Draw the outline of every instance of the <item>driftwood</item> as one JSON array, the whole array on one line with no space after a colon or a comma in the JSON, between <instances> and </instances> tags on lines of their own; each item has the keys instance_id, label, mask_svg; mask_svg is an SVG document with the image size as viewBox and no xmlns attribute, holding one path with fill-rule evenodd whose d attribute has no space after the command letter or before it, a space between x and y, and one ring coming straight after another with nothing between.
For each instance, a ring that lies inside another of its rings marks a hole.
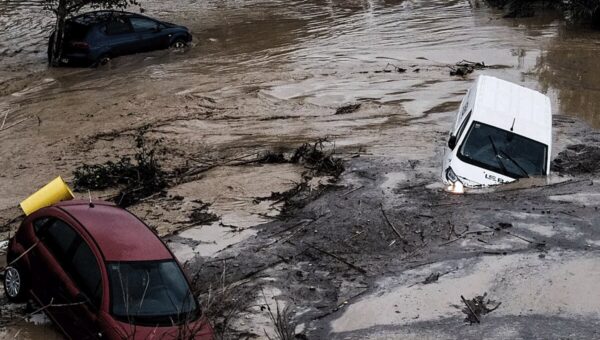
<instances>
[{"instance_id":1,"label":"driftwood","mask_svg":"<svg viewBox=\"0 0 600 340\"><path fill-rule=\"evenodd\" d=\"M4 127L5 123L8 116L8 111L7 111L4 116L2 123L0 126L0 132Z\"/></svg>"},{"instance_id":2,"label":"driftwood","mask_svg":"<svg viewBox=\"0 0 600 340\"><path fill-rule=\"evenodd\" d=\"M7 130L10 128L22 123L30 119L32 117L26 117L16 122L6 126L7 127L4 127L5 121L5 119L2 124L3 128L1 130L0 128L0 132ZM6 115L5 118L6 120Z\"/></svg>"},{"instance_id":3,"label":"driftwood","mask_svg":"<svg viewBox=\"0 0 600 340\"><path fill-rule=\"evenodd\" d=\"M479 317L475 311L473 309L469 303L464 297L465 296L461 295L461 299L464 304L465 304L469 311L471 316L475 319L477 323L479 323L481 322Z\"/></svg>"},{"instance_id":4,"label":"driftwood","mask_svg":"<svg viewBox=\"0 0 600 340\"><path fill-rule=\"evenodd\" d=\"M404 238L393 224L389 219L383 208L383 206L381 203L380 208L381 210L386 222L395 233L398 237L403 243L407 244L407 242L405 238Z\"/></svg>"},{"instance_id":5,"label":"driftwood","mask_svg":"<svg viewBox=\"0 0 600 340\"><path fill-rule=\"evenodd\" d=\"M351 263L344 259L336 255L312 245L308 244L308 247L318 251L335 259L345 264L363 274L367 274L367 271L364 269L355 265L355 264Z\"/></svg>"},{"instance_id":6,"label":"driftwood","mask_svg":"<svg viewBox=\"0 0 600 340\"><path fill-rule=\"evenodd\" d=\"M477 230L479 231L466 231L457 236L456 238L443 243L439 244L439 246L442 246L450 244L462 239L466 236L474 234L492 233L495 231Z\"/></svg>"},{"instance_id":7,"label":"driftwood","mask_svg":"<svg viewBox=\"0 0 600 340\"><path fill-rule=\"evenodd\" d=\"M466 322L475 323L481 323L480 315L485 315L492 312L501 306L501 302L493 301L489 299L486 300L487 293L482 294L484 295L480 295L468 300L461 294L461 301L465 304L466 308L462 310L467 316L465 319ZM492 308L488 307L493 304L497 304Z\"/></svg>"},{"instance_id":8,"label":"driftwood","mask_svg":"<svg viewBox=\"0 0 600 340\"><path fill-rule=\"evenodd\" d=\"M10 266L15 263L32 250L39 244L39 241L35 243L29 248L15 259L13 260L4 267L0 267L0 273L4 272L6 268Z\"/></svg>"}]
</instances>

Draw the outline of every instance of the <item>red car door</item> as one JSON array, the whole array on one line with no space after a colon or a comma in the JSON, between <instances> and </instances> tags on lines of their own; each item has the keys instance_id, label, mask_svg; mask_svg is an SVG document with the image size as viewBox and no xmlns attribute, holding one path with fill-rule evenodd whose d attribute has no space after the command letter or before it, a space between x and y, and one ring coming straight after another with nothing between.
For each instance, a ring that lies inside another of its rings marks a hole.
<instances>
[{"instance_id":1,"label":"red car door","mask_svg":"<svg viewBox=\"0 0 600 340\"><path fill-rule=\"evenodd\" d=\"M34 296L49 315L61 328L65 318L65 308L52 307L68 304L67 295L62 283L65 279L66 274L62 270L62 264L65 262L68 251L72 245L76 237L76 233L62 221L53 219L37 230L36 234L40 241L37 247L32 250L30 257L30 265L34 276L32 280L32 289Z\"/></svg>"},{"instance_id":2,"label":"red car door","mask_svg":"<svg viewBox=\"0 0 600 340\"><path fill-rule=\"evenodd\" d=\"M34 294L41 306L49 315L61 330L71 339L98 339L98 332L93 311L89 311L92 305L82 294L82 291L71 277L73 265L85 252L85 247L81 246L84 241L72 227L62 220L53 218L41 227L37 228L36 233L40 241L38 245L32 252L30 263L35 276L32 282L32 289Z\"/></svg>"},{"instance_id":3,"label":"red car door","mask_svg":"<svg viewBox=\"0 0 600 340\"><path fill-rule=\"evenodd\" d=\"M86 241L80 238L79 242L74 247L69 265L67 269L68 280L64 285L74 287L70 291L69 299L72 305L69 309L69 314L70 322L76 327L72 327L69 332L73 339L95 339L100 337L100 330L98 326L98 314L102 301L102 281L99 262Z\"/></svg>"}]
</instances>

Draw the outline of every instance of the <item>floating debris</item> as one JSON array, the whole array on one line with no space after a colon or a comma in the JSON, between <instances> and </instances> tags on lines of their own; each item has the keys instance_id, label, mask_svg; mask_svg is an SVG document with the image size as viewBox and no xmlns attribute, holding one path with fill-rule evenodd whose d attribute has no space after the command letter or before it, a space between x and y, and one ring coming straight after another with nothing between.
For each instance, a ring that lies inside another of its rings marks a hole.
<instances>
[{"instance_id":1,"label":"floating debris","mask_svg":"<svg viewBox=\"0 0 600 340\"><path fill-rule=\"evenodd\" d=\"M600 172L600 147L581 144L567 146L566 150L559 153L552 163L552 171L569 174L594 174Z\"/></svg>"},{"instance_id":2,"label":"floating debris","mask_svg":"<svg viewBox=\"0 0 600 340\"><path fill-rule=\"evenodd\" d=\"M259 158L258 163L265 164L273 164L284 163L288 162L288 161L283 153L279 152L278 152L269 151L260 155L259 154Z\"/></svg>"},{"instance_id":3,"label":"floating debris","mask_svg":"<svg viewBox=\"0 0 600 340\"><path fill-rule=\"evenodd\" d=\"M426 284L430 284L438 281L438 280L441 275L441 273L437 272L433 272L435 273L432 273L421 283Z\"/></svg>"},{"instance_id":4,"label":"floating debris","mask_svg":"<svg viewBox=\"0 0 600 340\"><path fill-rule=\"evenodd\" d=\"M514 227L513 226L511 223L501 222L498 227L497 227L494 229L498 231L510 228Z\"/></svg>"},{"instance_id":5,"label":"floating debris","mask_svg":"<svg viewBox=\"0 0 600 340\"><path fill-rule=\"evenodd\" d=\"M198 203L201 205L195 209L194 208L189 217L189 220L195 225L208 225L219 220L219 216L209 211L211 204L209 203L204 203L198 200Z\"/></svg>"},{"instance_id":6,"label":"floating debris","mask_svg":"<svg viewBox=\"0 0 600 340\"><path fill-rule=\"evenodd\" d=\"M485 62L474 62L463 60L453 65L455 66L450 66L451 71L450 72L450 76L459 76L463 77L477 70L486 68Z\"/></svg>"},{"instance_id":7,"label":"floating debris","mask_svg":"<svg viewBox=\"0 0 600 340\"><path fill-rule=\"evenodd\" d=\"M481 316L492 312L501 306L501 302L497 302L489 299L488 298L486 302L487 293L482 294L484 295L477 296L472 299L468 300L461 295L462 302L467 306L461 310L467 315L464 321L471 324L476 323L481 323ZM488 306L495 305L495 307L491 308Z\"/></svg>"},{"instance_id":8,"label":"floating debris","mask_svg":"<svg viewBox=\"0 0 600 340\"><path fill-rule=\"evenodd\" d=\"M360 102L356 104L353 104L347 105L340 107L336 110L335 115L347 114L352 113L358 110L361 106Z\"/></svg>"}]
</instances>

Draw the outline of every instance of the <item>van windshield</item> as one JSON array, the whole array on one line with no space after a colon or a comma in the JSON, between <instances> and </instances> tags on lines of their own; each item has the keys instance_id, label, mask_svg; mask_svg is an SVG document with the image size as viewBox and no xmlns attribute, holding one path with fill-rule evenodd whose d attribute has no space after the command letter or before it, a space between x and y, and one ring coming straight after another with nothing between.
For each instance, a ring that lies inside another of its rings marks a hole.
<instances>
[{"instance_id":1,"label":"van windshield","mask_svg":"<svg viewBox=\"0 0 600 340\"><path fill-rule=\"evenodd\" d=\"M197 317L198 311L197 304L191 292L187 281L177 263L172 260L163 261L110 262L107 266L110 280L111 312L115 317L130 323L152 325L166 325L179 324Z\"/></svg>"},{"instance_id":2,"label":"van windshield","mask_svg":"<svg viewBox=\"0 0 600 340\"><path fill-rule=\"evenodd\" d=\"M462 161L514 178L520 178L546 174L547 146L533 140L508 131L475 121L474 121L465 139L458 152L458 156Z\"/></svg>"}]
</instances>

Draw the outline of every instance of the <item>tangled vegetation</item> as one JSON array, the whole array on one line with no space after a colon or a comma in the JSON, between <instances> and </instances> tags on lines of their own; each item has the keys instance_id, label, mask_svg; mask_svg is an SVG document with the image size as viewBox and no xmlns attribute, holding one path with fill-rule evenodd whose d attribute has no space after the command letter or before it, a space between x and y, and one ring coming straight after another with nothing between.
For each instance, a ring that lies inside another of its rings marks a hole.
<instances>
[{"instance_id":1,"label":"tangled vegetation","mask_svg":"<svg viewBox=\"0 0 600 340\"><path fill-rule=\"evenodd\" d=\"M286 155L282 153L269 152L259 156L259 163L288 163L301 165L307 169L303 174L303 181L299 182L292 189L282 192L273 192L269 197L257 198L256 201L268 200L277 203L283 202L283 206L280 212L280 216L288 216L290 212L303 207L308 202L313 200L324 191L322 186L318 191L311 188L309 183L311 179L317 176L330 176L330 181L336 181L345 169L343 159L339 158L335 156L335 148L326 148L327 139L319 139L315 142L311 143L305 143L298 147L291 153Z\"/></svg>"},{"instance_id":2,"label":"tangled vegetation","mask_svg":"<svg viewBox=\"0 0 600 340\"><path fill-rule=\"evenodd\" d=\"M312 143L305 143L298 147L290 154L288 154L289 158L283 153L270 151L258 155L256 162L261 164L274 163L286 163L299 164L305 166L310 172L306 174L308 177L317 176L332 176L337 179L345 169L342 159L335 157L335 149L327 150L326 144L328 144L328 140L324 137Z\"/></svg>"},{"instance_id":3,"label":"tangled vegetation","mask_svg":"<svg viewBox=\"0 0 600 340\"><path fill-rule=\"evenodd\" d=\"M339 158L333 157L335 150L325 151L325 143L327 143L327 139L320 139L311 144L309 143L305 143L296 149L290 160L291 163L295 163L302 164L306 167L311 170L317 175L328 175L337 178L344 170L343 160Z\"/></svg>"},{"instance_id":4,"label":"tangled vegetation","mask_svg":"<svg viewBox=\"0 0 600 340\"><path fill-rule=\"evenodd\" d=\"M136 146L136 153L132 157L123 157L116 162L108 161L102 164L89 165L85 164L75 169L73 173L74 177L73 183L75 191L94 190L102 190L113 187L121 187L120 193L114 199L115 203L123 207L130 206L141 199L151 195L163 189L167 186L166 176L159 163L156 158L156 154L160 141L155 141L149 146L144 136L146 129L141 129L136 136L135 140Z\"/></svg>"},{"instance_id":5,"label":"tangled vegetation","mask_svg":"<svg viewBox=\"0 0 600 340\"><path fill-rule=\"evenodd\" d=\"M565 174L577 175L586 174L594 174L600 172L600 147L591 145L577 144L569 146L563 151L560 152L552 163L552 171L556 171Z\"/></svg>"},{"instance_id":6,"label":"tangled vegetation","mask_svg":"<svg viewBox=\"0 0 600 340\"><path fill-rule=\"evenodd\" d=\"M73 173L74 177L73 181L74 189L79 192L89 190L103 190L111 188L119 188L119 192L113 199L115 203L122 207L127 207L136 203L140 200L162 191L169 186L169 180L175 178L190 178L199 173L207 171L218 165L212 165L195 169L185 168L177 169L172 173L165 173L155 155L161 150L160 140L148 143L144 136L147 128L141 128L135 138L136 150L134 156L125 156L116 161L110 161L100 164L85 164L76 168ZM315 176L330 176L337 179L344 170L343 160L334 156L335 149L330 150L326 148L327 139L320 139L313 143L306 143L295 149L291 155L272 151L261 154L255 159L248 161L241 161L235 164L227 162L218 164L243 165L253 163L263 164L272 163L292 163L304 166L307 170L304 175L306 181ZM216 217L204 211L205 207L200 209L191 216L192 221L207 223L214 221ZM308 184L302 182L295 189L282 195L281 200L289 199L288 195L294 195L306 189Z\"/></svg>"}]
</instances>

